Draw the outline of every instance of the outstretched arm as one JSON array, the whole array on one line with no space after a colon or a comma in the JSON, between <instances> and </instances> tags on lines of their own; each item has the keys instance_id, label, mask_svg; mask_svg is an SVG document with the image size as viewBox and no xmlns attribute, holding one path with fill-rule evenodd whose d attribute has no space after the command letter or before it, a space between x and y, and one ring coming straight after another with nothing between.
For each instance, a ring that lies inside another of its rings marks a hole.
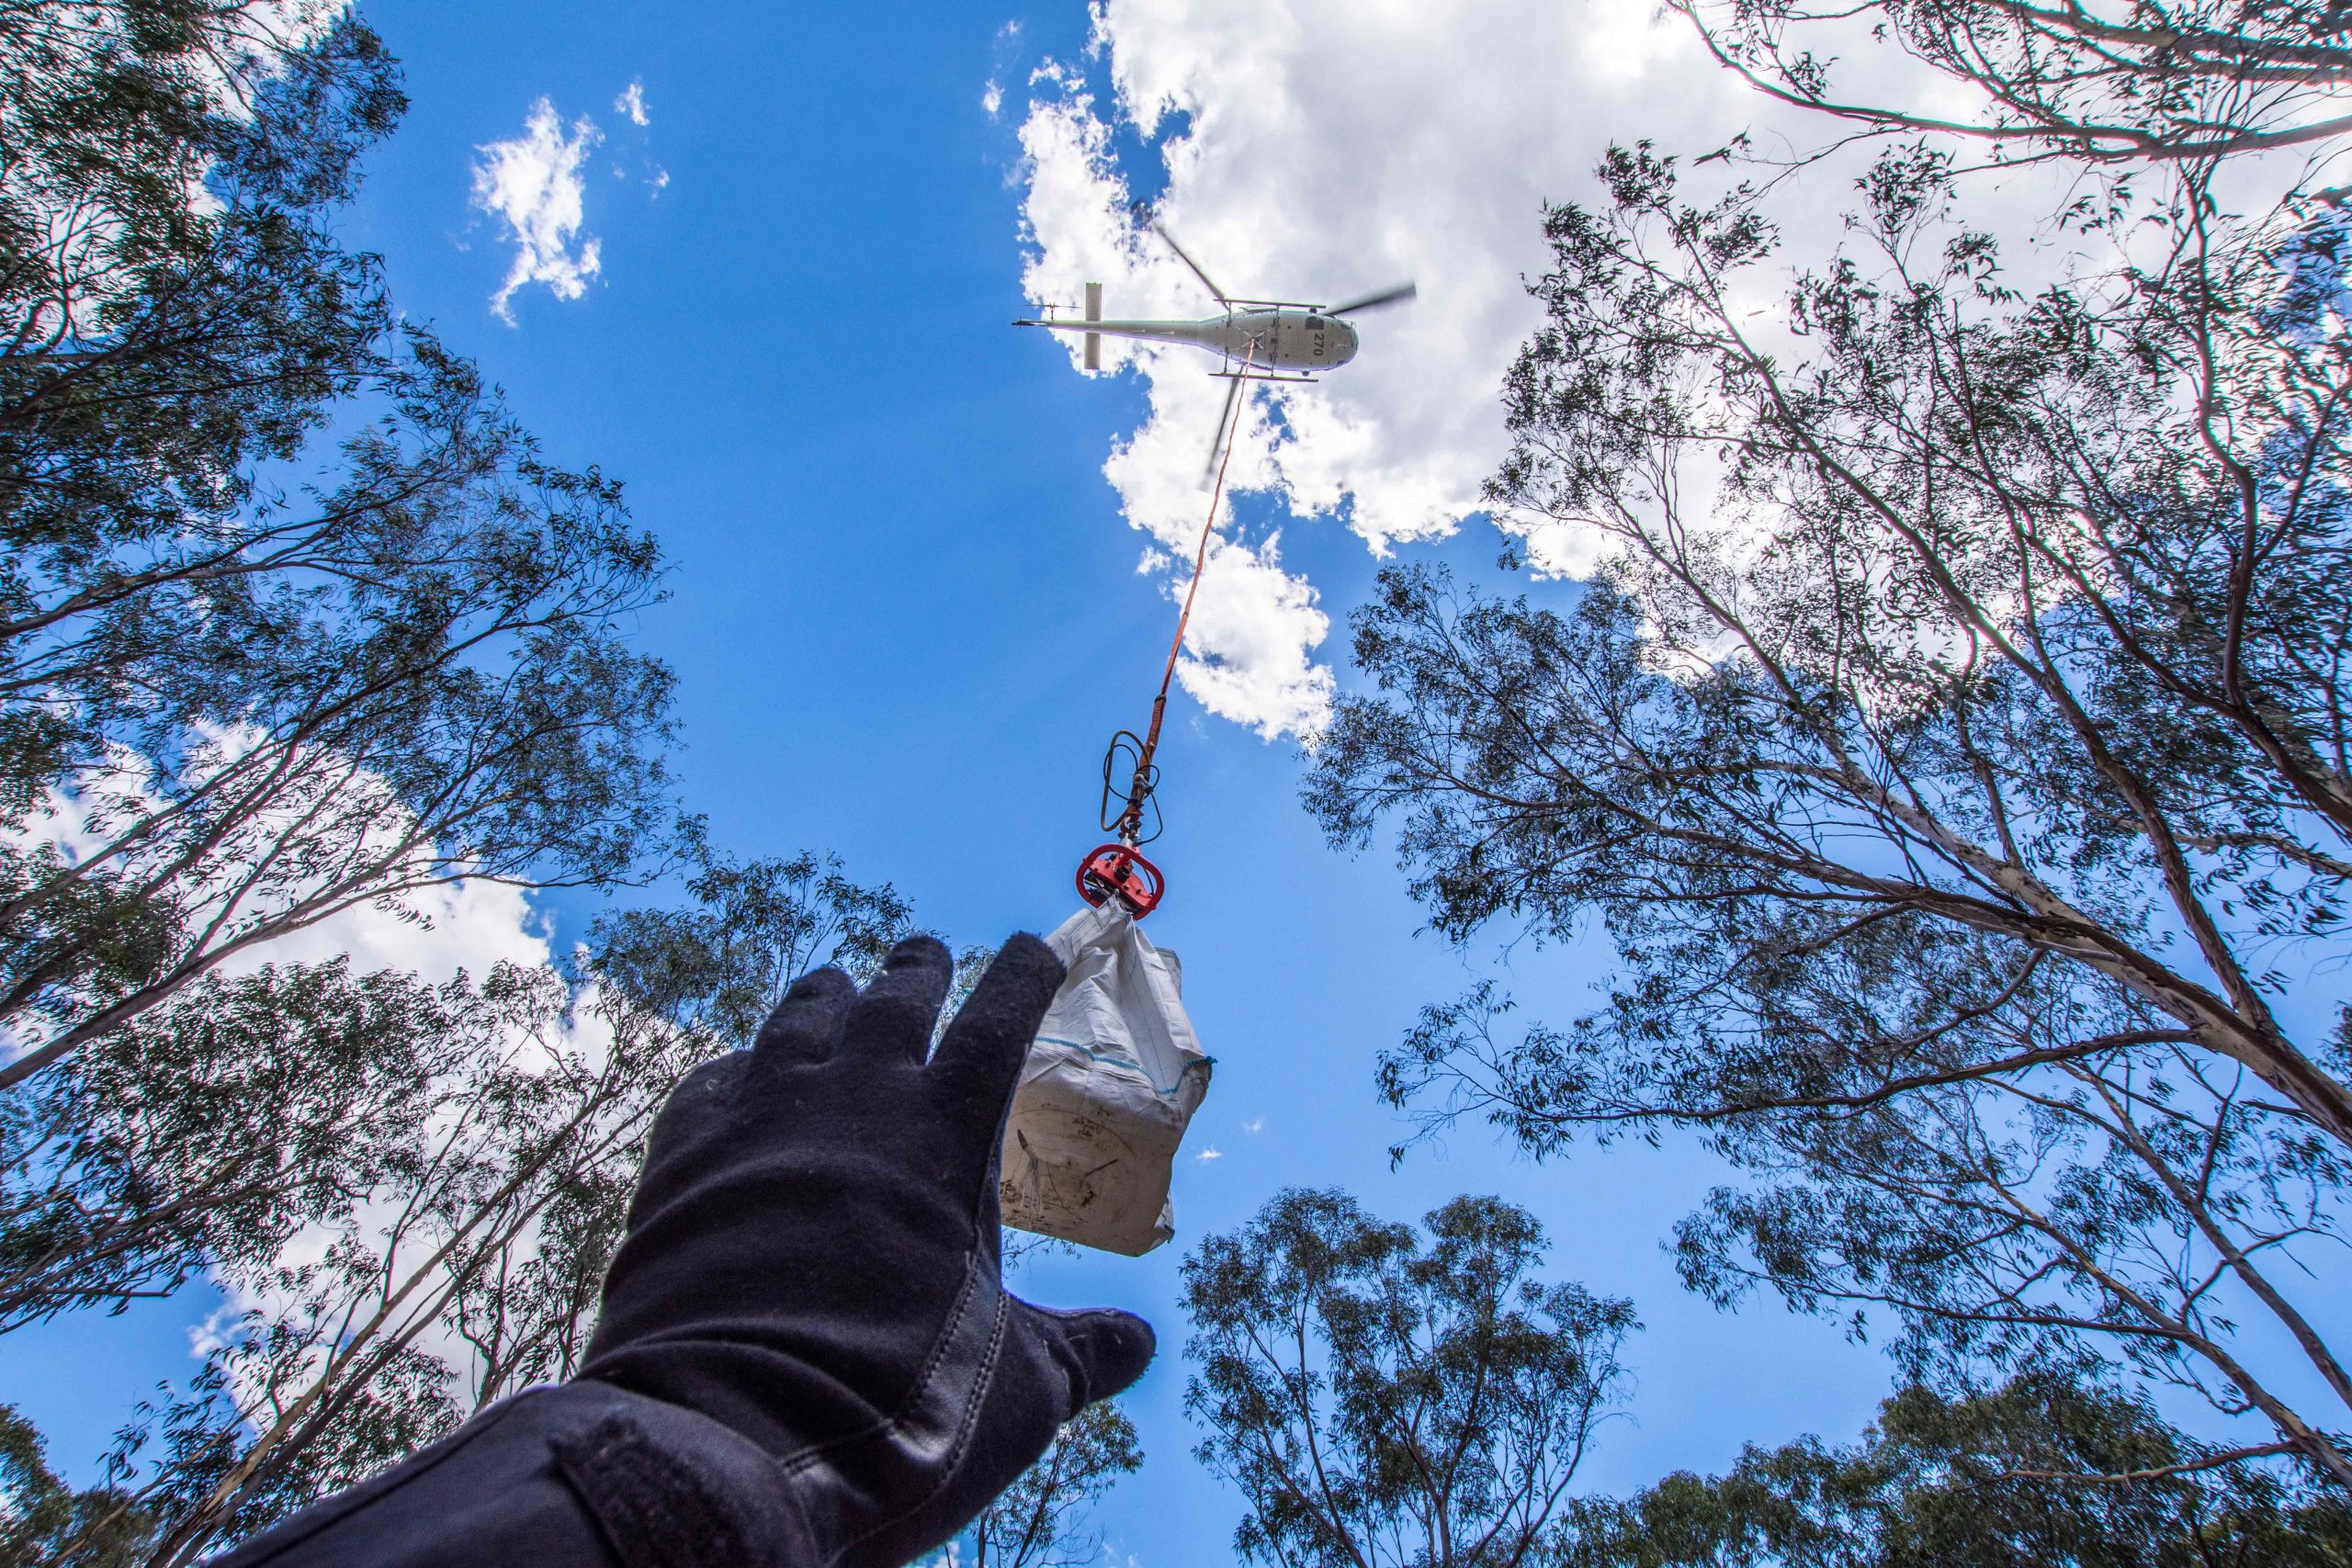
<instances>
[{"instance_id":1,"label":"outstretched arm","mask_svg":"<svg viewBox=\"0 0 2352 1568\"><path fill-rule=\"evenodd\" d=\"M945 1541L1042 1452L1062 1421L1139 1377L1155 1348L1149 1325L1120 1311L1049 1312L1003 1292L998 1247L998 1162L1002 1126L1026 1050L1063 972L1046 944L1026 934L1008 942L933 1054L926 1051L953 973L945 949L927 937L901 942L863 992L831 968L797 982L752 1045L688 1074L660 1114L581 1376L508 1399L392 1470L285 1521L220 1561L220 1568L615 1565L618 1568L893 1568Z\"/></svg>"}]
</instances>

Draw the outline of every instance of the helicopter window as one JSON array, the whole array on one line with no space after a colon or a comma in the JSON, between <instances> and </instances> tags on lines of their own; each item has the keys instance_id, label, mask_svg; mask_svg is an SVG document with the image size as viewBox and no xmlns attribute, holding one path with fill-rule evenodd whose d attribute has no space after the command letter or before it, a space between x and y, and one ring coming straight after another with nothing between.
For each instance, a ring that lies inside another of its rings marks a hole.
<instances>
[{"instance_id":1,"label":"helicopter window","mask_svg":"<svg viewBox=\"0 0 2352 1568\"><path fill-rule=\"evenodd\" d=\"M1306 320L1306 330L1317 332L1325 330L1327 323L1322 318L1309 314Z\"/></svg>"}]
</instances>

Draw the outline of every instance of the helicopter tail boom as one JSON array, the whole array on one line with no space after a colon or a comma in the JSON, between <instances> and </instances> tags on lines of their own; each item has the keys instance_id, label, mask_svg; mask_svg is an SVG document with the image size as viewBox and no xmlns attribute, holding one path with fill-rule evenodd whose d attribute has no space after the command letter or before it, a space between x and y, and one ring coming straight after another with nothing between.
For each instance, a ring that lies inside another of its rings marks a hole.
<instances>
[{"instance_id":1,"label":"helicopter tail boom","mask_svg":"<svg viewBox=\"0 0 2352 1568\"><path fill-rule=\"evenodd\" d=\"M1145 320L1022 319L1012 324L1069 333L1081 333L1090 337L1107 335L1150 342L1166 342L1201 344L1209 332L1221 331L1224 323L1220 319L1207 322Z\"/></svg>"}]
</instances>

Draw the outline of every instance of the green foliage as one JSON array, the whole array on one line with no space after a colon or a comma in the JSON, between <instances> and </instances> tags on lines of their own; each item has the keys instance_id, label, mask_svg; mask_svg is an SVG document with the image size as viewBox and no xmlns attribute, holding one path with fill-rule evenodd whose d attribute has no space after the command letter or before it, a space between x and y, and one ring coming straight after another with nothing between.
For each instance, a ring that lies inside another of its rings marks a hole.
<instances>
[{"instance_id":1,"label":"green foliage","mask_svg":"<svg viewBox=\"0 0 2352 1568\"><path fill-rule=\"evenodd\" d=\"M713 849L698 821L688 824L680 851L692 906L674 909L631 910L599 917L591 930L588 965L593 975L622 989L636 1004L721 1042L748 1043L797 977L816 967L836 965L862 981L875 972L892 945L911 932L911 906L888 883L866 888L849 880L837 855L807 852L792 857L740 863Z\"/></svg>"},{"instance_id":2,"label":"green foliage","mask_svg":"<svg viewBox=\"0 0 2352 1568\"><path fill-rule=\"evenodd\" d=\"M1144 1459L1132 1421L1110 1400L1086 1406L1058 1431L1044 1455L989 1504L969 1528L974 1568L1073 1568L1100 1559L1100 1537L1084 1527L1085 1512L1122 1476L1139 1470Z\"/></svg>"},{"instance_id":3,"label":"green foliage","mask_svg":"<svg viewBox=\"0 0 2352 1568\"><path fill-rule=\"evenodd\" d=\"M435 1357L407 1348L389 1347L364 1359L365 1381L355 1381L330 1402L334 1419L315 1422L296 1439L261 1450L243 1424L249 1413L260 1418L265 1435L275 1436L291 1401L306 1393L299 1364L316 1359L321 1345L309 1325L281 1319L253 1324L225 1354L216 1354L181 1390L164 1391L134 1411L108 1461L110 1480L155 1522L143 1563L192 1563L219 1546L261 1529L332 1492L355 1483L454 1429L459 1417L447 1386L448 1368ZM234 1386L241 1377L260 1382L261 1400ZM142 1480L131 1461L147 1458L153 1472Z\"/></svg>"},{"instance_id":4,"label":"green foliage","mask_svg":"<svg viewBox=\"0 0 2352 1568\"><path fill-rule=\"evenodd\" d=\"M347 1211L353 1195L388 1179L396 1152L414 1140L437 1104L432 1052L452 1025L442 998L412 976L390 972L354 977L343 962L206 981L0 1102L0 1328L91 1305L119 1310L134 1297L167 1295L204 1267L272 1257L302 1226Z\"/></svg>"},{"instance_id":5,"label":"green foliage","mask_svg":"<svg viewBox=\"0 0 2352 1568\"><path fill-rule=\"evenodd\" d=\"M1513 450L1490 490L1521 539L1572 527L1609 551L1594 580L1556 606L1481 596L1430 570L1395 567L1356 618L1356 660L1378 689L1343 701L1307 783L1307 802L1335 842L1361 846L1387 820L1435 926L1458 941L1498 920L1562 942L1604 929L1621 958L1602 1005L1568 1027L1497 1032L1510 1000L1487 987L1430 1012L1382 1066L1384 1092L1433 1119L1487 1114L1539 1154L1592 1138L1690 1128L1742 1170L1676 1238L1684 1280L1724 1305L1760 1283L1864 1335L1890 1317L1906 1373L1952 1378L2092 1355L2250 1416L2352 1485L2352 1461L2326 1432L2352 1401L2305 1272L2340 1237L2352 1097L2326 1050L2281 1022L2278 999L2341 949L2352 827L2352 732L2344 726L2343 650L2352 644L2352 491L2345 487L2352 341L2344 330L2347 231L2339 214L2300 192L2252 219L2217 213L2210 165L2178 168L2151 198L2112 187L2048 220L2040 238L2108 261L2032 291L2012 286L1950 153L1925 143L1883 149L1834 254L1784 266L1769 185L1687 197L1683 172L1646 146L1612 149L1600 171L1607 199L1549 213L1553 267L1531 287L1547 314L1505 387Z\"/></svg>"},{"instance_id":6,"label":"green foliage","mask_svg":"<svg viewBox=\"0 0 2352 1568\"><path fill-rule=\"evenodd\" d=\"M360 386L390 319L373 258L345 254L327 230L328 210L353 190L357 154L389 130L403 107L393 65L370 29L347 15L322 24L317 6L113 0L97 5L13 4L0 19L0 516L13 556L0 603L21 616L43 576L105 592L109 558L187 534L218 535L254 494L253 465L292 457L334 400ZM302 31L317 35L289 52L276 38Z\"/></svg>"},{"instance_id":7,"label":"green foliage","mask_svg":"<svg viewBox=\"0 0 2352 1568\"><path fill-rule=\"evenodd\" d=\"M37 1431L12 1407L0 1405L0 1568L127 1568L142 1561L153 1536L152 1519L125 1493L109 1488L77 1493L48 1469L44 1446Z\"/></svg>"},{"instance_id":8,"label":"green foliage","mask_svg":"<svg viewBox=\"0 0 2352 1568\"><path fill-rule=\"evenodd\" d=\"M0 1024L37 1046L0 1071L5 1088L156 1006L229 953L361 901L387 902L463 875L599 886L629 875L665 825L671 676L620 635L631 613L660 598L660 556L604 476L549 466L472 368L418 327L397 328L372 258L346 254L331 231L363 152L401 110L395 68L370 29L335 6L131 0L77 6L35 0L0 19L0 805L13 831L0 866Z\"/></svg>"},{"instance_id":9,"label":"green foliage","mask_svg":"<svg viewBox=\"0 0 2352 1568\"><path fill-rule=\"evenodd\" d=\"M210 1225L187 1249L244 1310L214 1325L203 1372L184 1389L167 1389L126 1428L114 1470L163 1525L157 1562L183 1562L371 1472L454 1427L472 1408L535 1379L568 1373L585 1337L643 1133L676 1076L707 1054L701 1042L609 999L588 1010L554 970L506 964L433 988L404 976L328 981L356 1041L401 1035L397 1050L360 1052L342 1093L313 1088L248 1132L285 1140L250 1156L283 1184L253 1224L228 1203L190 1204ZM208 1171L156 1150L154 1182L172 1200ZM261 1028L302 1027L302 1020L266 1017L269 997L254 996Z\"/></svg>"},{"instance_id":10,"label":"green foliage","mask_svg":"<svg viewBox=\"0 0 2352 1568\"><path fill-rule=\"evenodd\" d=\"M554 467L470 365L392 310L375 257L347 252L334 231L363 156L403 110L395 62L340 0L4 0L0 31L0 1327L172 1292L200 1272L227 1286L242 1314L214 1325L202 1374L138 1412L114 1457L120 1520L84 1547L182 1563L395 1458L492 1397L575 1366L628 1199L642 1128L680 1070L729 1043L752 995L831 948L854 963L907 918L903 903L816 862L735 867L689 839L702 906L675 929L636 931L633 972L503 966L441 986L329 964L220 978L219 965L248 949L357 905L423 919L415 895L468 877L533 886L610 886L639 875L669 830L670 673L624 636L662 591L661 553L604 474ZM8 1520L52 1556L84 1505L51 1485L26 1431ZM628 982L658 971L710 980L651 998Z\"/></svg>"},{"instance_id":11,"label":"green foliage","mask_svg":"<svg viewBox=\"0 0 2352 1568\"><path fill-rule=\"evenodd\" d=\"M2347 130L2331 89L2352 64L2336 10L2311 0L2250 6L2207 0L2165 5L2144 0L2109 6L1939 0L1872 8L1866 31L1849 6L1793 0L1675 0L1719 60L1772 96L1890 136L1936 131L2009 163L2064 157L2098 167L2179 159L2202 159L2329 141ZM1938 110L1877 91L1839 91L1838 80L1860 62L1866 76L1922 64L1947 78ZM1900 50L1900 63L1881 53Z\"/></svg>"},{"instance_id":12,"label":"green foliage","mask_svg":"<svg viewBox=\"0 0 2352 1568\"><path fill-rule=\"evenodd\" d=\"M1209 1432L1196 1457L1242 1492L1248 1510L1235 1541L1252 1562L1401 1568L1502 1568L1536 1553L1597 1427L1621 1393L1620 1344L1637 1325L1630 1303L1532 1278L1547 1247L1530 1213L1496 1198L1460 1197L1425 1217L1426 1245L1411 1227L1374 1221L1343 1192L1286 1190L1237 1233L1205 1238L1183 1262L1184 1303L1193 1325L1186 1409Z\"/></svg>"},{"instance_id":13,"label":"green foliage","mask_svg":"<svg viewBox=\"0 0 2352 1568\"><path fill-rule=\"evenodd\" d=\"M4 1075L13 1082L154 1005L228 954L360 902L384 901L469 875L536 883L607 883L628 874L663 822L671 675L624 646L620 622L656 595L658 555L650 538L628 527L617 487L598 476L548 469L466 366L415 333L380 381L391 409L345 443L345 471L312 509L165 558L123 592L49 621L0 659L0 683L80 737L64 818L82 842L70 863L21 851L9 865L20 891L0 908L0 1017L45 1042ZM126 949L125 931L140 939L131 962L102 964ZM82 593L57 582L53 610Z\"/></svg>"},{"instance_id":14,"label":"green foliage","mask_svg":"<svg viewBox=\"0 0 2352 1568\"><path fill-rule=\"evenodd\" d=\"M2352 1511L2338 1495L2260 1470L2213 1468L2221 1456L2185 1438L2143 1404L2044 1369L1990 1392L1949 1399L1917 1386L1898 1393L1859 1444L1834 1450L1810 1438L1773 1450L1747 1449L1731 1472L1713 1479L1678 1472L1624 1502L1581 1503L1555 1556L1559 1568L2207 1568L2211 1565L2335 1568L2352 1560ZM2066 1478L2088 1473L2137 1477L2092 1484Z\"/></svg>"},{"instance_id":15,"label":"green foliage","mask_svg":"<svg viewBox=\"0 0 2352 1568\"><path fill-rule=\"evenodd\" d=\"M48 1118L6 1125L31 1162L1 1190L16 1201L0 1232L0 1300L22 1318L166 1291L200 1268L245 1309L215 1325L201 1373L138 1410L110 1461L117 1484L156 1526L155 1563L187 1563L395 1461L494 1399L574 1372L590 1335L651 1120L682 1074L714 1054L750 1043L735 1027L743 983L783 985L814 964L886 942L909 917L894 893L852 882L830 856L738 865L705 851L691 906L610 917L576 972L509 964L436 987L391 972L354 978L342 963L208 982L83 1052L10 1103ZM1088 1427L1063 1460L1094 1491L1109 1437ZM1067 1532L1064 1504L1046 1498L1047 1517Z\"/></svg>"}]
</instances>

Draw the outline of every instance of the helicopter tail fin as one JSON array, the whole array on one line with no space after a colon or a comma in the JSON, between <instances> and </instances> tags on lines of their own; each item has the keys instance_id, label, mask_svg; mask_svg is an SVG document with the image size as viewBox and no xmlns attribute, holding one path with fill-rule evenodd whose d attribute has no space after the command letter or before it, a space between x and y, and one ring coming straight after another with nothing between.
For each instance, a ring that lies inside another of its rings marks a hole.
<instances>
[{"instance_id":1,"label":"helicopter tail fin","mask_svg":"<svg viewBox=\"0 0 2352 1568\"><path fill-rule=\"evenodd\" d=\"M1098 282L1087 282L1084 287L1084 320L1093 321L1102 320L1102 285ZM1090 331L1083 337L1083 366L1088 370L1092 371L1101 369L1101 334Z\"/></svg>"}]
</instances>

